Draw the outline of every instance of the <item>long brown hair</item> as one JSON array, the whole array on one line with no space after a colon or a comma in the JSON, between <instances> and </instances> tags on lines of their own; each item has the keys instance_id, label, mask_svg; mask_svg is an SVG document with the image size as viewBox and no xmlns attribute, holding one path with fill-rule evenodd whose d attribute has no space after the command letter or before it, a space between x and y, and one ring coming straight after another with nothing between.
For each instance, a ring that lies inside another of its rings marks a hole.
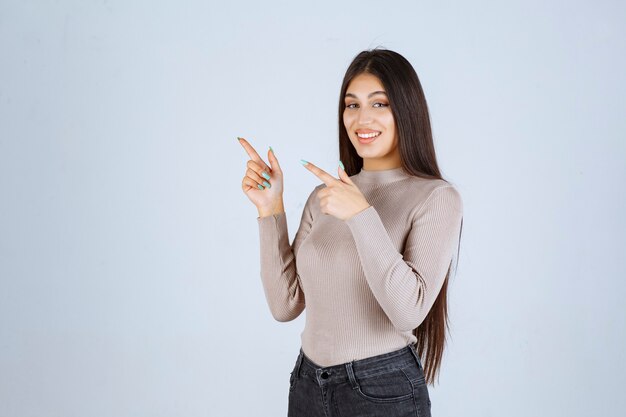
<instances>
[{"instance_id":1,"label":"long brown hair","mask_svg":"<svg viewBox=\"0 0 626 417\"><path fill-rule=\"evenodd\" d=\"M348 175L357 174L363 166L363 159L358 155L349 138L343 122L343 115L345 108L345 95L349 84L354 77L363 73L368 73L377 77L385 88L393 115L398 139L398 145L403 167L412 175L424 178L446 180L442 177L437 163L427 103L418 77L412 65L399 53L385 49L376 48L360 52L349 65L343 80L339 97L339 156ZM424 364L425 378L428 384L434 385L435 376L439 373L446 340L446 328L448 331L447 293L448 283L452 267L451 261L442 287L431 309L422 323L413 332L417 339L417 352ZM461 228L457 253L457 267L463 221L461 218Z\"/></svg>"}]
</instances>

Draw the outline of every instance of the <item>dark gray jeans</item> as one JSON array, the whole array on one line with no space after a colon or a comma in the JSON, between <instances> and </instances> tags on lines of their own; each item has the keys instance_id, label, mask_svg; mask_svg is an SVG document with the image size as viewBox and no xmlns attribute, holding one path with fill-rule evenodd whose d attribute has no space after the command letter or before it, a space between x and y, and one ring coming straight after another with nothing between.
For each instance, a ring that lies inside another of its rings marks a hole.
<instances>
[{"instance_id":1,"label":"dark gray jeans","mask_svg":"<svg viewBox=\"0 0 626 417\"><path fill-rule=\"evenodd\" d=\"M405 416L420 417L431 417L430 400L421 362L413 344L395 351L363 359L329 367L321 367L306 356L301 348L289 381L288 417L346 417L351 416L368 417L372 416L399 417Z\"/></svg>"}]
</instances>

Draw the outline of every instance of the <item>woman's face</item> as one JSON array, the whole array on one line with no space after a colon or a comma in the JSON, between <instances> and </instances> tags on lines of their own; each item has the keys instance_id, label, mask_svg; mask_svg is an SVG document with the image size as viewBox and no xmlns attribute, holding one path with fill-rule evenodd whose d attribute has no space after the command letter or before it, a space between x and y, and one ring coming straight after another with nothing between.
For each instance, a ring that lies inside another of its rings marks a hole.
<instances>
[{"instance_id":1,"label":"woman's face","mask_svg":"<svg viewBox=\"0 0 626 417\"><path fill-rule=\"evenodd\" d=\"M351 142L360 157L364 159L364 169L369 170L394 168L402 165L397 145L397 140L394 119L389 105L389 101L381 82L376 76L368 73L363 73L352 79L348 86L344 100L343 122Z\"/></svg>"}]
</instances>

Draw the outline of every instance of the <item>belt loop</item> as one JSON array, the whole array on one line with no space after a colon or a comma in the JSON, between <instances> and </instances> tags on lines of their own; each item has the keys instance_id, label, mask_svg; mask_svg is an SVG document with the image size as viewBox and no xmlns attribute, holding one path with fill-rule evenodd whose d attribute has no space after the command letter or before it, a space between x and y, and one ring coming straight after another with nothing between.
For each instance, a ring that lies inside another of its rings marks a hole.
<instances>
[{"instance_id":1,"label":"belt loop","mask_svg":"<svg viewBox=\"0 0 626 417\"><path fill-rule=\"evenodd\" d=\"M419 356L416 351L417 347L417 344L413 343L414 344L409 345L409 349L415 358L420 368L423 370L423 367L420 359Z\"/></svg>"},{"instance_id":2,"label":"belt loop","mask_svg":"<svg viewBox=\"0 0 626 417\"><path fill-rule=\"evenodd\" d=\"M357 389L358 388L358 384L357 382L353 371L352 362L349 362L345 364L347 374L351 385L353 389Z\"/></svg>"},{"instance_id":3,"label":"belt loop","mask_svg":"<svg viewBox=\"0 0 626 417\"><path fill-rule=\"evenodd\" d=\"M296 376L299 376L300 374L300 370L303 359L303 355L304 355L302 348L300 348L300 351L297 359L296 370Z\"/></svg>"}]
</instances>

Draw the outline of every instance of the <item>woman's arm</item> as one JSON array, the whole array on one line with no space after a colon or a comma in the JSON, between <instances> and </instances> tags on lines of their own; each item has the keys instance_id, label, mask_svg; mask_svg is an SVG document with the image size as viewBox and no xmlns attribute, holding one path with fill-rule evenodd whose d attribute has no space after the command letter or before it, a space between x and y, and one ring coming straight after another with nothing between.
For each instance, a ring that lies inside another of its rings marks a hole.
<instances>
[{"instance_id":1,"label":"woman's arm","mask_svg":"<svg viewBox=\"0 0 626 417\"><path fill-rule=\"evenodd\" d=\"M457 247L463 210L462 200L457 190L451 185L444 185L433 190L427 199L413 216L411 227L403 254L399 253L390 238L375 208L371 206L345 221L352 232L365 275L371 291L390 320L398 330L407 331L417 328L423 321L436 300Z\"/></svg>"},{"instance_id":2,"label":"woman's arm","mask_svg":"<svg viewBox=\"0 0 626 417\"><path fill-rule=\"evenodd\" d=\"M272 315L277 321L284 322L293 320L299 316L305 307L305 296L301 287L296 267L296 256L299 247L310 231L313 220L311 209L311 205L315 196L317 186L309 196L305 205L298 230L291 245L289 243L286 214L285 212L270 215L263 217L257 217L260 237L260 256L261 264L260 271L266 299Z\"/></svg>"}]
</instances>

